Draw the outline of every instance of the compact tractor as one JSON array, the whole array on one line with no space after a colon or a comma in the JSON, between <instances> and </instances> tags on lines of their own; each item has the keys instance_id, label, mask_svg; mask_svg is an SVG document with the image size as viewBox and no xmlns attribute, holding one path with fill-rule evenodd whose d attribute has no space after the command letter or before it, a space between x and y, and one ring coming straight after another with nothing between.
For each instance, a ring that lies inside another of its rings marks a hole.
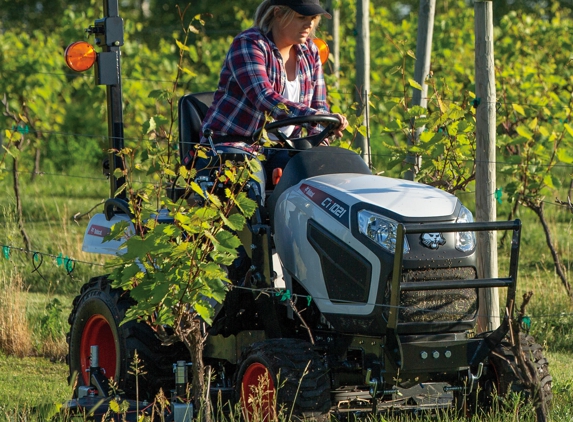
<instances>
[{"instance_id":1,"label":"compact tractor","mask_svg":"<svg viewBox=\"0 0 573 422\"><path fill-rule=\"evenodd\" d=\"M297 417L323 418L334 412L340 415L389 409L418 410L457 407L468 411L491 407L496 396L522 391L532 399L548 402L551 397L551 377L541 348L530 335L520 334L510 341L518 272L521 221L474 222L471 212L454 196L436 188L410 181L374 175L359 155L350 150L334 147L314 148L332 131L332 116L311 117L272 122L266 126L267 132L275 132L283 126L320 122L325 129L319 136L284 140L284 146L294 153L272 191L257 183L248 184L261 212L256 212L240 235L248 255L249 285L257 289L231 289L208 331L203 360L215 371L210 386L213 397L220 394L225 401L240 402L247 416L252 409L246 396L266 375L266 392ZM119 324L133 302L128 293L112 287L105 274L87 281L74 301L70 321L68 361L71 375L77 375L74 406L89 406L109 396L110 377L129 399L151 400L160 387L174 395L184 392L187 381L188 353L181 345L163 346L146 323ZM68 63L77 69L87 57L96 62L97 83L107 86L110 147L119 151L123 141L121 94L120 48L123 44L123 23L118 13L117 0L105 0L105 16L89 28L102 52L92 49L74 56L75 45L68 47ZM496 278L481 278L477 267L476 232L502 230L512 232L508 276ZM86 252L116 255L122 241L103 242L114 224L130 220L130 210L121 194L106 201L103 213L95 215L88 224L84 242ZM183 96L178 105L181 158L201 139L201 121L214 96L210 92ZM499 328L489 332L475 332L480 307L478 289L506 288L508 311ZM257 157L240 145L213 145L222 158ZM140 378L140 397L136 397L136 379L129 369L136 350L148 373ZM190 420L192 404L172 400L174 420ZM122 181L114 179L114 169L122 165L113 155L107 163L113 193ZM534 369L533 388L525 380L517 351L521 350L527 366ZM264 288L285 292L297 300L295 309L282 296L258 294Z\"/></svg>"}]
</instances>

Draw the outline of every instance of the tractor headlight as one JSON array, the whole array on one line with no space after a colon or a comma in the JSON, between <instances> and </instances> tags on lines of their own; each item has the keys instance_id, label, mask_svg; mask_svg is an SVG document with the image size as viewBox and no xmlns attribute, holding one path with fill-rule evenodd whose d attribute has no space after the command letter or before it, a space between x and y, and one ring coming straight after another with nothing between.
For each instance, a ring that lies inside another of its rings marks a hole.
<instances>
[{"instance_id":1,"label":"tractor headlight","mask_svg":"<svg viewBox=\"0 0 573 422\"><path fill-rule=\"evenodd\" d=\"M476 238L474 232L455 232L456 245L456 249L463 252L467 252L471 251L475 248L476 244ZM456 223L466 223L474 221L472 213L464 206L462 204L460 211L456 220Z\"/></svg>"},{"instance_id":2,"label":"tractor headlight","mask_svg":"<svg viewBox=\"0 0 573 422\"><path fill-rule=\"evenodd\" d=\"M358 212L358 224L359 232L363 234L389 252L394 253L396 248L397 228L398 223L393 220L376 213L366 210L362 210ZM410 249L406 237L404 240L404 253L408 253Z\"/></svg>"}]
</instances>

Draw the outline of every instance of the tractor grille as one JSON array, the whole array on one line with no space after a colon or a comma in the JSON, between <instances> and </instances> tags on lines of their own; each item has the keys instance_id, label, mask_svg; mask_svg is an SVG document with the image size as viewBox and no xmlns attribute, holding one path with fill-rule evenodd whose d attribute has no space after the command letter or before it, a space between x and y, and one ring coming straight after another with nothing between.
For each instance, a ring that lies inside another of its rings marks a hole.
<instances>
[{"instance_id":1,"label":"tractor grille","mask_svg":"<svg viewBox=\"0 0 573 422\"><path fill-rule=\"evenodd\" d=\"M311 220L308 227L308 240L319 255L323 276L330 301L366 303L368 299L372 269L370 263L342 242Z\"/></svg>"},{"instance_id":2,"label":"tractor grille","mask_svg":"<svg viewBox=\"0 0 573 422\"><path fill-rule=\"evenodd\" d=\"M461 321L474 319L477 311L477 289L468 288L466 289L436 290L430 291L426 290L401 292L400 300L399 323L418 322ZM451 280L453 284L458 280L475 279L477 275L475 269L471 267L464 267L460 268L454 268L419 270L404 272L402 282L434 281L439 280ZM387 282L386 297L386 303L390 302L391 278Z\"/></svg>"}]
</instances>

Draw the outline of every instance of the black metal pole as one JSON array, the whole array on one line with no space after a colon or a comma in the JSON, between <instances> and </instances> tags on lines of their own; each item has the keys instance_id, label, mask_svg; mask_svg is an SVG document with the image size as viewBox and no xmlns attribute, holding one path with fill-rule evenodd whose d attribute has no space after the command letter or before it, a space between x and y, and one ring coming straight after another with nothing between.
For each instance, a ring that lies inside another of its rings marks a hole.
<instances>
[{"instance_id":1,"label":"black metal pole","mask_svg":"<svg viewBox=\"0 0 573 422\"><path fill-rule=\"evenodd\" d=\"M109 146L110 151L118 151L124 148L124 134L120 55L120 47L124 44L123 19L119 17L119 9L118 0L104 0L104 18L95 21L95 25L88 30L96 35L96 44L102 48L96 63L96 77L98 85L106 85L107 99L107 111ZM126 198L125 190L117 194L118 190L125 182L125 177L115 177L115 170L124 168L121 158L114 153L110 152L108 169L103 169L109 172L110 186L110 197L116 197L122 199Z\"/></svg>"}]
</instances>

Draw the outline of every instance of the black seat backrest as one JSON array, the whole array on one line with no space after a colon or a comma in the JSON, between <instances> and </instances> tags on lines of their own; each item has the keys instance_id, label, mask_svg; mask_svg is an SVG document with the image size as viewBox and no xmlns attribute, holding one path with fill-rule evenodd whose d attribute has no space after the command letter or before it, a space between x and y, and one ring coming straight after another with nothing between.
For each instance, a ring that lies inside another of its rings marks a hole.
<instances>
[{"instance_id":1,"label":"black seat backrest","mask_svg":"<svg viewBox=\"0 0 573 422\"><path fill-rule=\"evenodd\" d=\"M179 142L180 158L182 162L193 145L199 143L202 135L201 131L203 118L204 119L208 109L213 102L214 92L201 92L188 94L180 98L178 106Z\"/></svg>"}]
</instances>

